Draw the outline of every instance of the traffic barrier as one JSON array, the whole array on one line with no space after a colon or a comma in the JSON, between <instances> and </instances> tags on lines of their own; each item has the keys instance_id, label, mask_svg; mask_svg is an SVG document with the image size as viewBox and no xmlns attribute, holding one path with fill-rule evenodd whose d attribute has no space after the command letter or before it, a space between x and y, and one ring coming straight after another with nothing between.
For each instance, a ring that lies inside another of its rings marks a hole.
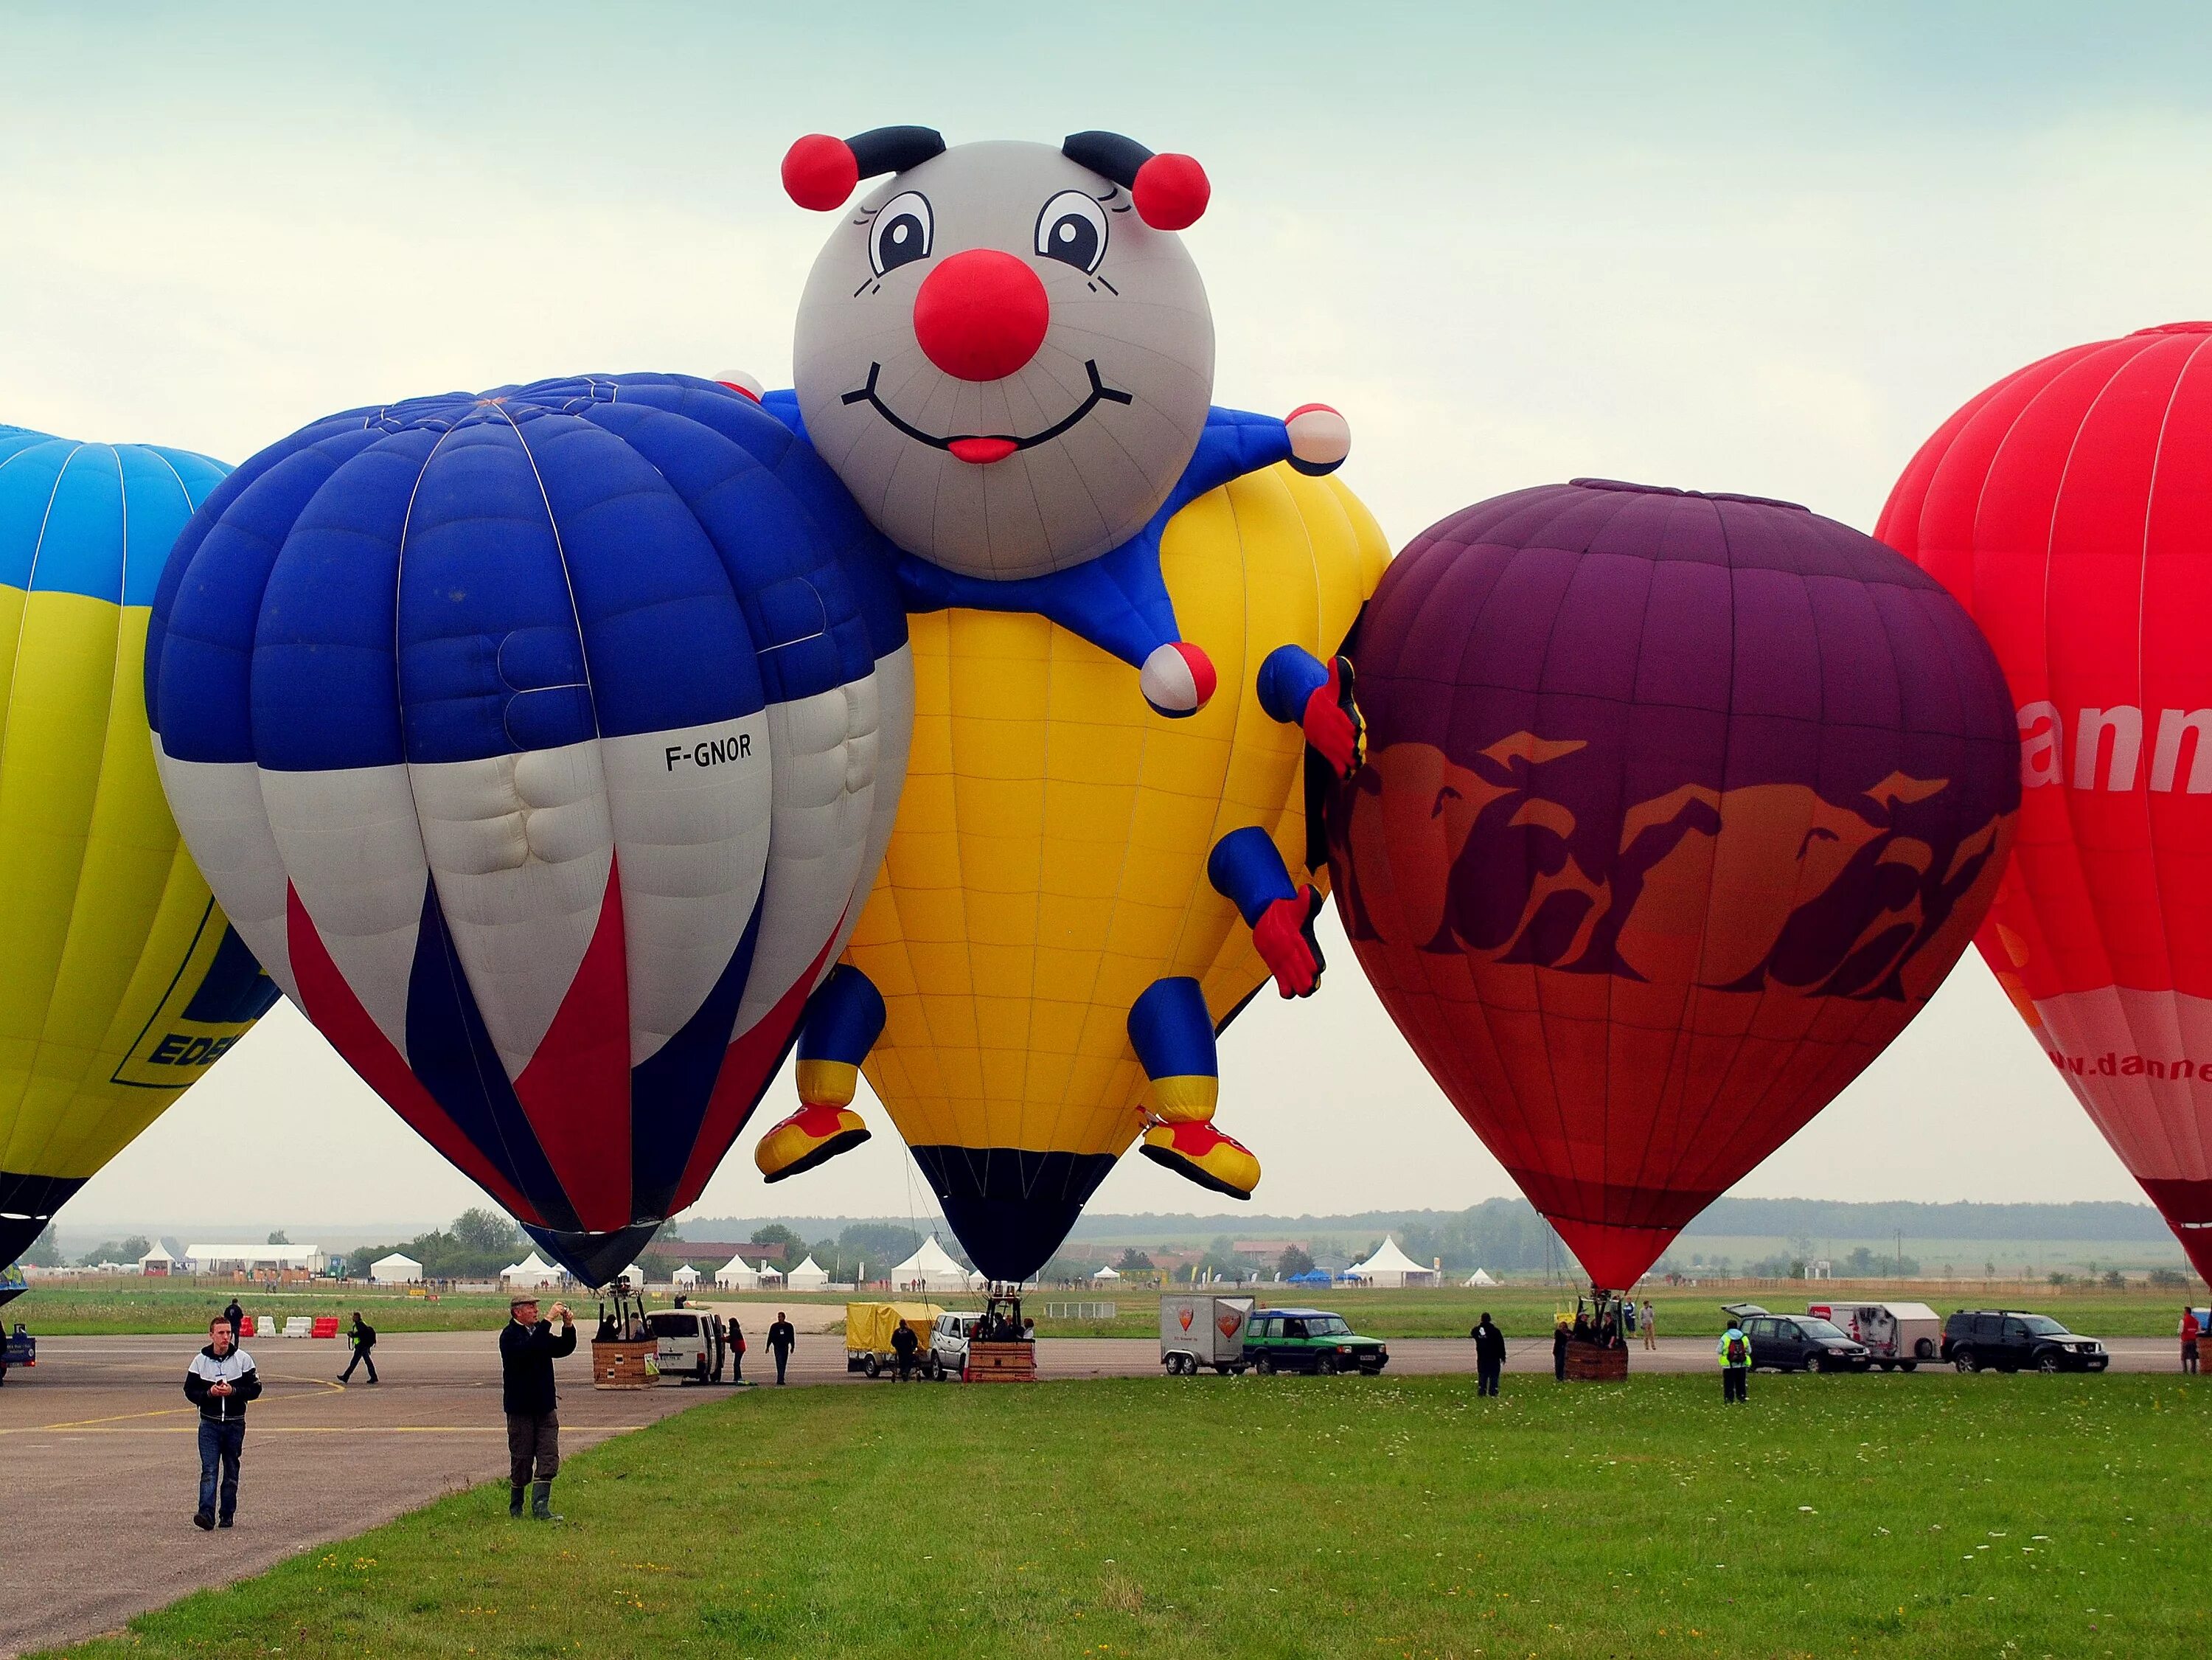
<instances>
[{"instance_id":1,"label":"traffic barrier","mask_svg":"<svg viewBox=\"0 0 2212 1660\"><path fill-rule=\"evenodd\" d=\"M289 1316L285 1320L281 1335L285 1339L307 1339L312 1335L314 1323L309 1316L295 1315Z\"/></svg>"},{"instance_id":2,"label":"traffic barrier","mask_svg":"<svg viewBox=\"0 0 2212 1660\"><path fill-rule=\"evenodd\" d=\"M339 1321L336 1316L316 1316L313 1322L311 1335L317 1339L336 1339L339 1331Z\"/></svg>"}]
</instances>

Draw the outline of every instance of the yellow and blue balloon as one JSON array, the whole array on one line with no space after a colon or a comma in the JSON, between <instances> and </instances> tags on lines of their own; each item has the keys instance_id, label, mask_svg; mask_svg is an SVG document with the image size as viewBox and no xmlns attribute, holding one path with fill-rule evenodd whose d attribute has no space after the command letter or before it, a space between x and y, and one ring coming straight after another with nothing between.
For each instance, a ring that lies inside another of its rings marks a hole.
<instances>
[{"instance_id":1,"label":"yellow and blue balloon","mask_svg":"<svg viewBox=\"0 0 2212 1660\"><path fill-rule=\"evenodd\" d=\"M157 447L79 443L0 425L0 1265L10 1260L42 1231L55 1210L219 1059L274 1000L275 988L228 923L182 845L157 775L139 684L151 599L173 538L228 469L204 456Z\"/></svg>"}]
</instances>

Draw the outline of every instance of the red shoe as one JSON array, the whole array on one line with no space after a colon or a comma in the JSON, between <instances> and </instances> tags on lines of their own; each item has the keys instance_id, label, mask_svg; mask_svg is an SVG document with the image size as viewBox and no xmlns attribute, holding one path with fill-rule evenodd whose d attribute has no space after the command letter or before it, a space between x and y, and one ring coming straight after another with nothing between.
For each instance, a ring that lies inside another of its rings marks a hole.
<instances>
[{"instance_id":1,"label":"red shoe","mask_svg":"<svg viewBox=\"0 0 2212 1660\"><path fill-rule=\"evenodd\" d=\"M1145 1132L1141 1151L1148 1158L1206 1189L1242 1201L1249 1198L1261 1175L1259 1162L1250 1151L1207 1122L1154 1123Z\"/></svg>"},{"instance_id":2,"label":"red shoe","mask_svg":"<svg viewBox=\"0 0 2212 1660\"><path fill-rule=\"evenodd\" d=\"M774 1183L811 1170L870 1139L871 1134L860 1116L848 1107L829 1104L807 1104L766 1132L755 1149L755 1161L765 1181Z\"/></svg>"}]
</instances>

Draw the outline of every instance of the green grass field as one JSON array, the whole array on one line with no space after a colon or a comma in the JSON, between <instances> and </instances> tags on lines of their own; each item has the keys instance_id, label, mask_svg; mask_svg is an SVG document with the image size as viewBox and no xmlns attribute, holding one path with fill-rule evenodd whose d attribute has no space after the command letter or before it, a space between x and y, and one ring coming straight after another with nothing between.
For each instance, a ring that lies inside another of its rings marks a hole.
<instances>
[{"instance_id":1,"label":"green grass field","mask_svg":"<svg viewBox=\"0 0 2212 1660\"><path fill-rule=\"evenodd\" d=\"M506 1298L496 1293L455 1293L432 1300L375 1287L289 1288L277 1292L213 1283L194 1286L120 1275L107 1279L42 1283L6 1310L42 1335L195 1332L235 1293L251 1315L348 1314L357 1307L380 1332L488 1329L505 1317ZM1287 1304L1316 1304L1341 1311L1363 1332L1384 1338L1464 1336L1486 1309L1510 1338L1533 1338L1547 1333L1556 1308L1573 1306L1571 1292L1523 1285L1481 1291L1458 1287L1396 1291L1271 1286L1256 1288L1262 1301ZM1941 1314L1962 1306L2016 1306L2048 1312L2082 1333L2098 1336L2169 1336L2176 1329L2184 1293L1963 1286L1941 1289L1904 1281L1885 1292L1835 1292L1833 1296L1930 1301ZM1808 1281L1786 1289L1656 1289L1662 1336L1717 1333L1721 1303L1748 1299L1778 1311L1798 1310L1832 1293ZM1043 1335L1151 1337L1158 1333L1158 1292L1133 1287L1108 1296L1117 1310L1113 1320L1055 1318L1046 1305L1103 1299L1090 1291L1041 1291L1027 1303ZM773 1292L708 1300L738 1306L747 1327L771 1317L775 1308L833 1304L886 1292L794 1296ZM934 1299L947 1308L976 1308L979 1299L947 1295ZM580 1313L593 1304L588 1293L568 1297Z\"/></svg>"},{"instance_id":2,"label":"green grass field","mask_svg":"<svg viewBox=\"0 0 2212 1660\"><path fill-rule=\"evenodd\" d=\"M1468 1378L1134 1381L1012 1387L758 1390L707 1405L570 1461L556 1491L564 1525L508 1523L502 1486L469 1492L229 1588L200 1593L70 1656L548 1656L690 1652L719 1656L971 1655L1224 1657L2170 1655L2203 1652L2212 1385L2138 1376L1904 1379L1756 1378L1748 1408L1725 1408L1710 1377L1646 1377L1618 1387L1510 1377L1503 1401L1480 1401Z\"/></svg>"}]
</instances>

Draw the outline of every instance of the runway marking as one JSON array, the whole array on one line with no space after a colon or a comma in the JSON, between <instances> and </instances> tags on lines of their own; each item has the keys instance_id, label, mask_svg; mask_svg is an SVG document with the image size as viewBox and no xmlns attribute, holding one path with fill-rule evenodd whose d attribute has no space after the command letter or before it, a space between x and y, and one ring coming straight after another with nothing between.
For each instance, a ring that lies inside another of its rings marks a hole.
<instances>
[{"instance_id":1,"label":"runway marking","mask_svg":"<svg viewBox=\"0 0 2212 1660\"><path fill-rule=\"evenodd\" d=\"M0 1436L22 1435L33 1432L91 1429L101 1425L198 1413L197 1406L188 1406L54 1423L0 1429ZM294 1375L275 1375L272 1381L313 1385L326 1393L346 1393L345 1388L331 1380L303 1377ZM304 1390L298 1394L264 1396L264 1403L270 1408L281 1402L314 1398Z\"/></svg>"}]
</instances>

